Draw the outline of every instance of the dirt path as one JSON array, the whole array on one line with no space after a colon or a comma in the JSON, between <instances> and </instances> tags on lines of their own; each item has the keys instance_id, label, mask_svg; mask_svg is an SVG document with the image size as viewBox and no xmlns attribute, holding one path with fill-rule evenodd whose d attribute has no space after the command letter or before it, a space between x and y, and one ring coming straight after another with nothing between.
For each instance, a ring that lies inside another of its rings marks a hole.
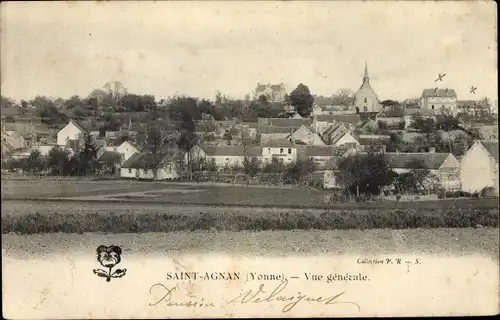
<instances>
[{"instance_id":1,"label":"dirt path","mask_svg":"<svg viewBox=\"0 0 500 320\"><path fill-rule=\"evenodd\" d=\"M498 245L499 231L493 228L471 229L418 229L396 230L382 229L362 230L335 230L323 231L317 230L242 232L205 232L201 231L189 232L126 234L108 234L96 233L82 234L2 235L2 250L4 255L16 257L48 257L69 251L85 253L93 252L98 245L105 243L112 243L122 246L127 254L135 253L157 255L172 252L198 253L209 252L221 252L254 255L269 255L276 256L327 254L357 254L369 256L392 253L409 254L437 254L441 256L475 254L498 259Z\"/></svg>"}]
</instances>

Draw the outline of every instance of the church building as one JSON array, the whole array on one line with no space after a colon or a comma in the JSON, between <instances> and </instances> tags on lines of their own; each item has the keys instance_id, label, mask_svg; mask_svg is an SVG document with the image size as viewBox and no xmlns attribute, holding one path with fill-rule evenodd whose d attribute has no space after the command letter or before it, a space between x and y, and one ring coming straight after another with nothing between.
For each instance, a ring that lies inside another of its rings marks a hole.
<instances>
[{"instance_id":1,"label":"church building","mask_svg":"<svg viewBox=\"0 0 500 320\"><path fill-rule=\"evenodd\" d=\"M362 113L377 113L382 110L382 106L375 92L369 83L369 79L367 65L365 61L365 68L363 82L361 86L355 95L354 104L354 108L357 112Z\"/></svg>"}]
</instances>

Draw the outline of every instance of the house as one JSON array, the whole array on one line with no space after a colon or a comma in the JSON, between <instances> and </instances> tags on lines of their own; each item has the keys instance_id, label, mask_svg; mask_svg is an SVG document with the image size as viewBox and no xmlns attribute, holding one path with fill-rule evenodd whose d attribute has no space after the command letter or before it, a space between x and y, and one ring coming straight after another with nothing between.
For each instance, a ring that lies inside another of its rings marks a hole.
<instances>
[{"instance_id":1,"label":"house","mask_svg":"<svg viewBox=\"0 0 500 320\"><path fill-rule=\"evenodd\" d=\"M302 157L302 153L300 153L301 157L299 158L304 158L313 161L316 165L318 170L330 169L332 161L335 161L343 156L346 150L344 148L340 148L332 146L306 146L304 149L305 155Z\"/></svg>"},{"instance_id":2,"label":"house","mask_svg":"<svg viewBox=\"0 0 500 320\"><path fill-rule=\"evenodd\" d=\"M450 153L435 153L432 147L428 153L384 153L389 166L395 173L400 174L410 171L414 169L418 169L416 166L417 163L423 169L427 169L430 173L435 175L439 182L440 186L446 190L460 190L461 186L460 177L460 162Z\"/></svg>"},{"instance_id":3,"label":"house","mask_svg":"<svg viewBox=\"0 0 500 320\"><path fill-rule=\"evenodd\" d=\"M61 146L66 146L68 140L79 140L83 139L85 134L87 134L87 131L80 125L75 121L71 119L70 119L69 123L62 129L57 133L57 144Z\"/></svg>"},{"instance_id":4,"label":"house","mask_svg":"<svg viewBox=\"0 0 500 320\"><path fill-rule=\"evenodd\" d=\"M490 108L486 100L457 100L456 104L457 106L457 112L460 113L465 113L471 115L478 115L482 112L486 112L488 113L490 112Z\"/></svg>"},{"instance_id":5,"label":"house","mask_svg":"<svg viewBox=\"0 0 500 320\"><path fill-rule=\"evenodd\" d=\"M312 126L316 133L322 134L330 125L343 123L347 128L352 129L361 121L360 114L353 114L352 112L349 114L324 114L313 116L312 121Z\"/></svg>"},{"instance_id":6,"label":"house","mask_svg":"<svg viewBox=\"0 0 500 320\"><path fill-rule=\"evenodd\" d=\"M118 174L120 171L120 165L123 161L123 155L120 153L112 151L104 151L99 155L97 159L99 163L103 166L105 170L107 170L112 174Z\"/></svg>"},{"instance_id":7,"label":"house","mask_svg":"<svg viewBox=\"0 0 500 320\"><path fill-rule=\"evenodd\" d=\"M310 118L294 118L296 119L290 118L258 118L258 128L262 127L263 126L269 126L293 128L297 129L301 126L303 125L308 126L312 125L313 120Z\"/></svg>"},{"instance_id":8,"label":"house","mask_svg":"<svg viewBox=\"0 0 500 320\"><path fill-rule=\"evenodd\" d=\"M262 145L262 161L265 163L271 163L273 158L283 161L283 163L288 163L295 162L298 157L298 150L299 146L286 139L281 140L273 140L269 141Z\"/></svg>"},{"instance_id":9,"label":"house","mask_svg":"<svg viewBox=\"0 0 500 320\"><path fill-rule=\"evenodd\" d=\"M105 146L99 149L98 156L99 158L103 152L114 152L120 154L121 160L122 158L122 163L129 159L132 155L139 153L139 149L132 142L128 141L124 141L118 146Z\"/></svg>"},{"instance_id":10,"label":"house","mask_svg":"<svg viewBox=\"0 0 500 320\"><path fill-rule=\"evenodd\" d=\"M338 124L331 125L323 132L322 136L323 140L326 144L335 146L350 145L359 145L359 143L350 132L350 130L342 123Z\"/></svg>"},{"instance_id":11,"label":"house","mask_svg":"<svg viewBox=\"0 0 500 320\"><path fill-rule=\"evenodd\" d=\"M269 126L265 125L267 126L259 126L257 130L258 135L260 135L260 143L261 145L268 142L268 141L275 140L281 140L285 139L291 135L295 131L300 128L292 127L287 127Z\"/></svg>"},{"instance_id":12,"label":"house","mask_svg":"<svg viewBox=\"0 0 500 320\"><path fill-rule=\"evenodd\" d=\"M258 100L261 96L265 96L269 102L283 102L285 99L286 94L286 90L284 84L282 83L276 85L272 85L269 83L266 85L258 83L255 90L255 94L254 98Z\"/></svg>"},{"instance_id":13,"label":"house","mask_svg":"<svg viewBox=\"0 0 500 320\"><path fill-rule=\"evenodd\" d=\"M423 109L430 110L434 112L442 112L444 111L449 112L455 115L457 114L457 95L454 89L444 88L436 88L432 89L424 89L421 96L420 101L420 108Z\"/></svg>"},{"instance_id":14,"label":"house","mask_svg":"<svg viewBox=\"0 0 500 320\"><path fill-rule=\"evenodd\" d=\"M326 144L323 140L318 134L313 132L307 127L303 125L301 127L285 138L291 139L292 142L308 145L326 145Z\"/></svg>"},{"instance_id":15,"label":"house","mask_svg":"<svg viewBox=\"0 0 500 320\"><path fill-rule=\"evenodd\" d=\"M365 62L365 70L362 85L355 94L354 99L353 105L355 110L360 113L379 113L383 108L375 92L371 86L369 80L367 64Z\"/></svg>"},{"instance_id":16,"label":"house","mask_svg":"<svg viewBox=\"0 0 500 320\"><path fill-rule=\"evenodd\" d=\"M499 153L498 140L494 141L476 140L464 155L461 160L461 165L460 176L463 191L472 192L478 192L487 187L493 187L498 195L499 191L499 170Z\"/></svg>"},{"instance_id":17,"label":"house","mask_svg":"<svg viewBox=\"0 0 500 320\"><path fill-rule=\"evenodd\" d=\"M244 157L251 158L256 157L259 161L262 156L262 148L259 146L216 146L203 144L194 146L185 157L186 164L188 160L188 155L191 159L191 161L195 161L208 163L213 162L218 167L224 167L239 166L243 165Z\"/></svg>"},{"instance_id":18,"label":"house","mask_svg":"<svg viewBox=\"0 0 500 320\"><path fill-rule=\"evenodd\" d=\"M1 133L2 141L2 143L6 143L8 144L10 149L14 150L18 150L26 147L26 143L24 138L21 134L16 131L12 131L6 132L5 131Z\"/></svg>"},{"instance_id":19,"label":"house","mask_svg":"<svg viewBox=\"0 0 500 320\"><path fill-rule=\"evenodd\" d=\"M132 156L126 161L121 165L120 172L120 177L125 178L147 179L152 180L154 177L154 173L151 168L153 163L153 158L151 154L147 153L137 153ZM161 180L178 179L180 176L180 171L178 163L175 161L165 161L157 170L157 180Z\"/></svg>"}]
</instances>

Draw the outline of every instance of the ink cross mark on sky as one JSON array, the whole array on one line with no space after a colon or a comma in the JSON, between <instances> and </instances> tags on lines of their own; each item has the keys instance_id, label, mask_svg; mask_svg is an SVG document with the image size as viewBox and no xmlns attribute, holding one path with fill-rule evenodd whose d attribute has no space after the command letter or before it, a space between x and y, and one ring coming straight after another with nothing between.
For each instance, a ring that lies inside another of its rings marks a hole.
<instances>
[{"instance_id":1,"label":"ink cross mark on sky","mask_svg":"<svg viewBox=\"0 0 500 320\"><path fill-rule=\"evenodd\" d=\"M435 81L435 82L442 81L443 77L447 74L443 74L439 73L438 77Z\"/></svg>"},{"instance_id":2,"label":"ink cross mark on sky","mask_svg":"<svg viewBox=\"0 0 500 320\"><path fill-rule=\"evenodd\" d=\"M478 89L476 87L472 86L470 88L470 93L474 94L477 92L474 92Z\"/></svg>"}]
</instances>

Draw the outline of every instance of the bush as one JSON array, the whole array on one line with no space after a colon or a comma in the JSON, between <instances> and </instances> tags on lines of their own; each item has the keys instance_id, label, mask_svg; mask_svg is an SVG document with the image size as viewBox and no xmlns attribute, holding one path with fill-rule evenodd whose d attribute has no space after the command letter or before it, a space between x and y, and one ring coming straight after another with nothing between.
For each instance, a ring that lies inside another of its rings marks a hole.
<instances>
[{"instance_id":1,"label":"bush","mask_svg":"<svg viewBox=\"0 0 500 320\"><path fill-rule=\"evenodd\" d=\"M60 212L43 214L38 213L25 215L7 214L2 216L2 233L34 234L63 232L68 233L100 232L121 233L162 232L206 230L237 231L250 230L254 231L267 230L301 230L318 229L322 230L387 228L396 229L419 228L466 228L481 225L487 227L498 227L498 209L466 209L452 209L444 211L437 209L416 209L394 210L389 211L382 209L371 210L369 214L362 210L337 210L325 211L319 215L306 211L285 212L278 214L272 210L256 215L250 215L238 212L201 213L191 215L154 213L150 213L138 215L131 212L117 214L113 213L97 213L85 214Z\"/></svg>"}]
</instances>

